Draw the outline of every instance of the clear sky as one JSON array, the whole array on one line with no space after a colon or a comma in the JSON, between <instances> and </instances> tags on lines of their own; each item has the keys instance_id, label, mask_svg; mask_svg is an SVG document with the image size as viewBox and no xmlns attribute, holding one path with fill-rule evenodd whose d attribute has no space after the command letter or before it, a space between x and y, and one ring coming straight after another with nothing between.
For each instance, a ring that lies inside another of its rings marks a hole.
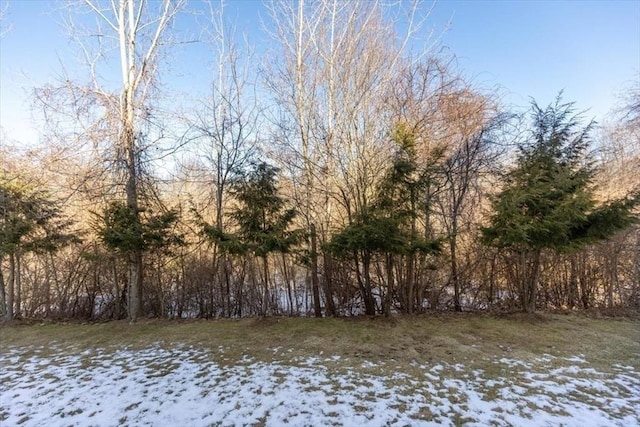
<instances>
[{"instance_id":1,"label":"clear sky","mask_svg":"<svg viewBox=\"0 0 640 427\"><path fill-rule=\"evenodd\" d=\"M544 105L552 101L559 90L564 89L566 101L576 101L579 109L590 109L589 115L601 121L616 104L618 96L640 76L640 0L582 1L525 1L439 0L429 23L438 34L444 32L440 43L456 55L460 68L480 86L497 89L506 105L526 106L531 96ZM0 24L4 34L0 39L0 123L6 136L27 143L37 142L37 123L32 122L29 97L32 88L53 81L62 74L62 63L72 70L80 64L74 59L75 44L67 39L61 12L62 2L50 0L0 0L0 6L9 5ZM257 47L267 40L260 32L259 16L264 16L264 8L259 0L228 0L229 16ZM185 75L183 71L196 66L201 67L207 55L203 47L192 45L175 54L181 64L173 67L177 80L187 81L194 76Z\"/></svg>"}]
</instances>

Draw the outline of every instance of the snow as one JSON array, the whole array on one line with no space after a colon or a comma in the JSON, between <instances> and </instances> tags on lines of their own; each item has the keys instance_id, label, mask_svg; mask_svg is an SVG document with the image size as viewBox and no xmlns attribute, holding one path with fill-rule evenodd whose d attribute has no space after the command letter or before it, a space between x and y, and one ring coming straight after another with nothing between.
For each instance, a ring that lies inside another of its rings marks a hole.
<instances>
[{"instance_id":1,"label":"snow","mask_svg":"<svg viewBox=\"0 0 640 427\"><path fill-rule=\"evenodd\" d=\"M259 424L270 426L427 426L464 424L474 426L496 425L543 426L621 426L640 425L640 373L634 367L617 365L609 372L600 372L592 368L582 355L559 359L548 355L535 360L497 359L491 362L509 377L490 376L483 371L456 364L411 365L411 371L402 372L382 361L358 360L329 355L319 355L287 363L258 361L247 354L232 363L225 356L225 347L207 350L190 347L165 348L156 345L139 350L125 348L117 350L101 349L78 351L62 346L50 348L4 348L0 356L0 425L5 426L176 426L239 426ZM290 352L280 347L272 349L274 354Z\"/></svg>"}]
</instances>

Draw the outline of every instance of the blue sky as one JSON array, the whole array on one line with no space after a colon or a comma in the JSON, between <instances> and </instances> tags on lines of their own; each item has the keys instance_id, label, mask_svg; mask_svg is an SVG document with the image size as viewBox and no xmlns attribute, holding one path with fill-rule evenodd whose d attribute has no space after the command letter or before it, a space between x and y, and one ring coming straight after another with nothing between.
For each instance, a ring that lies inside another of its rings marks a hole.
<instances>
[{"instance_id":1,"label":"blue sky","mask_svg":"<svg viewBox=\"0 0 640 427\"><path fill-rule=\"evenodd\" d=\"M444 32L440 43L456 55L460 68L479 86L497 91L506 105L525 107L532 96L543 106L552 101L559 90L564 89L566 101L576 101L579 109L590 109L588 116L604 121L606 114L615 106L618 96L640 76L640 0L611 1L462 1L441 1L437 3L429 24L438 33ZM9 0L9 6L1 24L2 28L12 27L0 40L0 123L6 135L13 139L29 143L37 142L37 124L31 121L29 94L32 88L53 81L60 76L63 62L72 71L79 64L73 56L75 44L67 39L60 10L62 2L46 0ZM265 38L260 32L259 16L265 14L260 0L229 0L228 15L256 46L264 47ZM179 73L197 64L201 66L207 56L201 47L191 45L175 57L181 58L181 66L171 67ZM3 7L7 0L0 0Z\"/></svg>"},{"instance_id":2,"label":"blue sky","mask_svg":"<svg viewBox=\"0 0 640 427\"><path fill-rule=\"evenodd\" d=\"M439 14L453 13L452 25L443 40L458 57L460 65L468 74L484 85L501 85L507 93L506 101L526 106L531 96L543 104L551 102L559 90L564 89L566 100L575 101L580 109L591 108L591 114L601 118L612 108L616 96L635 79L639 79L640 65L640 1L443 1L439 3Z\"/></svg>"}]
</instances>

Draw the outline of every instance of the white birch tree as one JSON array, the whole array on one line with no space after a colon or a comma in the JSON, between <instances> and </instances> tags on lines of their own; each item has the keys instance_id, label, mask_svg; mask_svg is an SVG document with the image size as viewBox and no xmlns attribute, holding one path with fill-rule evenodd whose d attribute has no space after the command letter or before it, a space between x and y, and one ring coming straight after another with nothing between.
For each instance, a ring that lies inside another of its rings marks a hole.
<instances>
[{"instance_id":1,"label":"white birch tree","mask_svg":"<svg viewBox=\"0 0 640 427\"><path fill-rule=\"evenodd\" d=\"M87 82L83 84L79 82L65 70L61 84L49 86L36 90L36 96L48 122L52 124L50 137L75 143L74 147L66 146L69 151L80 151L88 143L87 155L96 154L100 161L109 165L111 170L106 176L116 177L118 171L122 172L122 190L116 193L123 194L134 229L140 230L140 199L143 159L147 143L156 137L150 134L150 124L160 72L159 66L163 51L171 41L171 25L183 6L184 0L149 1L145 0L80 0L68 4L70 15L68 29L73 37L78 38L81 55L85 66ZM137 249L127 250L128 268L128 318L134 322L140 313L143 272L142 235L137 233ZM81 37L84 23L89 26ZM103 181L106 175L99 174Z\"/></svg>"}]
</instances>

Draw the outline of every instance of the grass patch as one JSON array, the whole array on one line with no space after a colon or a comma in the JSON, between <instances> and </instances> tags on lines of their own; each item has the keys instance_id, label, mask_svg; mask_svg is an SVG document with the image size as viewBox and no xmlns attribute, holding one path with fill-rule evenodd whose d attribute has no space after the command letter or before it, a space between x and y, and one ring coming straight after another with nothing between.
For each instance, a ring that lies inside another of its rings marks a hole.
<instances>
[{"instance_id":1,"label":"grass patch","mask_svg":"<svg viewBox=\"0 0 640 427\"><path fill-rule=\"evenodd\" d=\"M640 321L631 319L592 318L576 315L548 314L497 316L482 314L440 314L425 316L399 317L390 319L351 318L347 319L281 318L226 320L192 320L188 321L146 320L133 325L123 321L96 324L52 323L29 324L17 322L0 326L0 347L24 347L40 356L55 355L63 348L80 351L104 349L108 351L126 348L132 350L156 345L165 348L181 346L199 348L213 361L233 364L247 357L252 361L299 363L310 357L320 358L325 365L339 367L345 359L356 362L360 360L406 368L412 363L431 365L440 362L474 365L482 361L501 357L526 361L548 354L558 357L569 357L580 353L593 367L610 369L613 364L628 365L640 370ZM499 368L489 364L480 364L488 373ZM172 365L158 368L158 375L172 370ZM335 361L327 360L330 356L339 356Z\"/></svg>"}]
</instances>

